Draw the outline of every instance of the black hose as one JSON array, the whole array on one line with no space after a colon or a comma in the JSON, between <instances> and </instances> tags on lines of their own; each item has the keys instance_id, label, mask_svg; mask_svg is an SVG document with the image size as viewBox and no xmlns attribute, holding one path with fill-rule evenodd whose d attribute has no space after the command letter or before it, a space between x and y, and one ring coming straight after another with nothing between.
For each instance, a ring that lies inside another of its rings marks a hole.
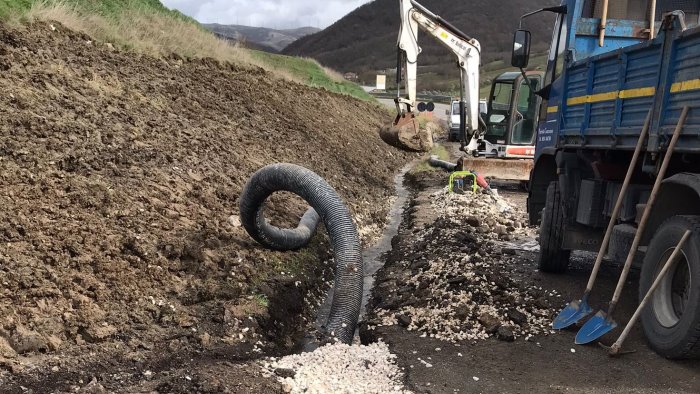
<instances>
[{"instance_id":1,"label":"black hose","mask_svg":"<svg viewBox=\"0 0 700 394\"><path fill-rule=\"evenodd\" d=\"M433 155L429 157L428 163L433 167L442 168L447 170L448 171L452 172L457 170L458 164L451 163L443 160L438 159L438 157Z\"/></svg>"},{"instance_id":2,"label":"black hose","mask_svg":"<svg viewBox=\"0 0 700 394\"><path fill-rule=\"evenodd\" d=\"M257 171L250 179L244 188L240 200L240 215L242 224L250 236L265 247L276 250L291 250L303 247L310 241L320 217L327 229L332 246L336 265L335 270L334 293L328 321L325 327L328 339L337 340L350 344L353 338L360 312L363 289L363 262L359 237L349 211L333 188L322 178L310 170L297 165L280 163L269 165ZM305 213L296 229L282 229L271 225L265 220L263 212L264 203L271 194L278 191L287 191L302 197L311 207Z\"/></svg>"}]
</instances>

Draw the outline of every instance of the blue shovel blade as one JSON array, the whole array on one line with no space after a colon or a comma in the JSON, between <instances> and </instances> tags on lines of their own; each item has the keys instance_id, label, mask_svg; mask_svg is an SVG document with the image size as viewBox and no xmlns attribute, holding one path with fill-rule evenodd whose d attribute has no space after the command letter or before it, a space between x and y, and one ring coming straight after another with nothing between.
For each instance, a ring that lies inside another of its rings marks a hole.
<instances>
[{"instance_id":1,"label":"blue shovel blade","mask_svg":"<svg viewBox=\"0 0 700 394\"><path fill-rule=\"evenodd\" d=\"M584 325L579 331L576 336L575 341L576 344L586 344L594 341L617 327L617 323L609 318L608 320L606 313L602 311L600 311L589 320Z\"/></svg>"},{"instance_id":2,"label":"blue shovel blade","mask_svg":"<svg viewBox=\"0 0 700 394\"><path fill-rule=\"evenodd\" d=\"M557 317L553 320L552 326L554 329L561 330L574 324L592 312L592 308L588 305L587 300L583 299L579 301L573 301L567 305L564 309L561 310Z\"/></svg>"}]
</instances>

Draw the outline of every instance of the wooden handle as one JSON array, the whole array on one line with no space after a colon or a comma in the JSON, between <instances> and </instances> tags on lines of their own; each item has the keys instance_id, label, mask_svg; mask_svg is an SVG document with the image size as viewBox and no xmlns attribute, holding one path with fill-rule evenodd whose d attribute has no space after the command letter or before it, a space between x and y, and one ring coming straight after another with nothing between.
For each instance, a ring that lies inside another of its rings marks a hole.
<instances>
[{"instance_id":1,"label":"wooden handle","mask_svg":"<svg viewBox=\"0 0 700 394\"><path fill-rule=\"evenodd\" d=\"M594 265L586 288L586 292L590 292L593 287L603 259L607 252L612 232L620 213L627 190L634 172L651 123L653 109L648 112L642 131L640 135L632 158L630 163L622 186L620 191L611 216L607 227L606 232Z\"/></svg>"},{"instance_id":2,"label":"wooden handle","mask_svg":"<svg viewBox=\"0 0 700 394\"><path fill-rule=\"evenodd\" d=\"M637 308L620 336L611 348L610 353L614 355L620 351L623 343L634 325L638 319L643 309L649 301L654 292L673 264L681 253L683 247L692 233L692 230L687 230L683 236L651 286Z\"/></svg>"},{"instance_id":3,"label":"wooden handle","mask_svg":"<svg viewBox=\"0 0 700 394\"><path fill-rule=\"evenodd\" d=\"M599 46L602 47L604 46L604 43L606 31L607 19L609 4L609 0L604 0L603 7L603 11L601 21L600 29L599 42Z\"/></svg>"},{"instance_id":4,"label":"wooden handle","mask_svg":"<svg viewBox=\"0 0 700 394\"><path fill-rule=\"evenodd\" d=\"M662 182L664 178L672 157L675 147L685 123L689 111L689 107L684 107L672 138L666 151L663 161L641 219L639 224L629 253L615 291L611 304L609 315L610 315L620 297L623 288L633 261L638 249L641 239L643 233L651 213L655 201Z\"/></svg>"}]
</instances>

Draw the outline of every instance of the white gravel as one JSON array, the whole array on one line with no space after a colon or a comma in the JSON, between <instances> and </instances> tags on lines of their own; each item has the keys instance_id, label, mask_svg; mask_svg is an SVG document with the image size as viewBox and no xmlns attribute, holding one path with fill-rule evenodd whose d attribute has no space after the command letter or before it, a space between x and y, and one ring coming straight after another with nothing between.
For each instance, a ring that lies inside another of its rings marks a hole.
<instances>
[{"instance_id":1,"label":"white gravel","mask_svg":"<svg viewBox=\"0 0 700 394\"><path fill-rule=\"evenodd\" d=\"M403 387L403 374L395 361L396 356L392 354L386 344L379 342L368 346L356 345L349 345L338 343L321 347L312 352L292 355L277 359L271 359L262 365L269 374L276 374L285 392L317 394L328 393L412 393ZM288 376L293 370L293 377Z\"/></svg>"},{"instance_id":2,"label":"white gravel","mask_svg":"<svg viewBox=\"0 0 700 394\"><path fill-rule=\"evenodd\" d=\"M427 257L428 266L404 279L403 284L415 289L427 288L420 298L430 300L416 305L405 305L396 310L379 310L377 314L383 326L399 324L397 318L400 314L411 319L406 329L421 333L421 337L429 337L452 342L480 340L495 336L512 339L522 337L529 341L534 335L549 335L552 310L541 301L547 297L557 297L556 292L521 285L515 280L494 280L494 277L511 278L509 271L513 257L499 251L517 239L530 239L534 237L534 230L526 226L524 213L509 205L504 199L484 194L449 194L443 191L431 195L432 205L439 214L443 227L439 230L429 227L414 232L415 242L425 249L416 252L422 258ZM471 254L451 249L444 241L453 239L471 225L471 237L480 247ZM468 286L455 286L455 281L464 281ZM409 266L413 261L405 261L403 265ZM451 223L446 230L444 223ZM502 327L497 333L495 327Z\"/></svg>"}]
</instances>

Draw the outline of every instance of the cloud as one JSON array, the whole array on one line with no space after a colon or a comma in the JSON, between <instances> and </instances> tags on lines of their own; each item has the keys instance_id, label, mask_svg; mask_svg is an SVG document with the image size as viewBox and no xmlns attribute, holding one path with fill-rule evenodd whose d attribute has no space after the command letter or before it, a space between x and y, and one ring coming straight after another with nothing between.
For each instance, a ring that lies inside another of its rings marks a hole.
<instances>
[{"instance_id":1,"label":"cloud","mask_svg":"<svg viewBox=\"0 0 700 394\"><path fill-rule=\"evenodd\" d=\"M203 23L238 24L252 26L260 26L274 28L291 28L309 26L324 28L341 18L348 13L371 0L203 0L162 0L163 4L170 8L177 9Z\"/></svg>"}]
</instances>

